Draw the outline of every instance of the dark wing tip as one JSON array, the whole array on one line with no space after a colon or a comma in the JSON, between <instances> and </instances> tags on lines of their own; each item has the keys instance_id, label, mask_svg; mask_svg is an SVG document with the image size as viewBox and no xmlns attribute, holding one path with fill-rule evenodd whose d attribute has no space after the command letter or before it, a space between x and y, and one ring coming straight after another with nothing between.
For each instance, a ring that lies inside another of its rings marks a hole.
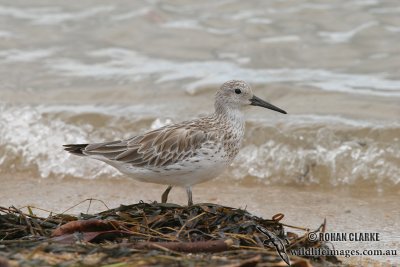
<instances>
[{"instance_id":1,"label":"dark wing tip","mask_svg":"<svg viewBox=\"0 0 400 267\"><path fill-rule=\"evenodd\" d=\"M78 155L84 155L82 151L89 144L65 144L67 145L63 145L65 150L73 154Z\"/></svg>"}]
</instances>

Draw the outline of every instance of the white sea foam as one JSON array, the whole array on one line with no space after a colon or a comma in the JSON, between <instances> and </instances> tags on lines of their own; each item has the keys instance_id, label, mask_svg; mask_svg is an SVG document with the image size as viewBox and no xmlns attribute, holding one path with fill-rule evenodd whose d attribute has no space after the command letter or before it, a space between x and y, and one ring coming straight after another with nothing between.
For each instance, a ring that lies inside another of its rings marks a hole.
<instances>
[{"instance_id":1,"label":"white sea foam","mask_svg":"<svg viewBox=\"0 0 400 267\"><path fill-rule=\"evenodd\" d=\"M400 7L398 6L394 6L390 7L385 7L375 8L370 10L371 13L384 14L391 14L400 13Z\"/></svg>"},{"instance_id":2,"label":"white sea foam","mask_svg":"<svg viewBox=\"0 0 400 267\"><path fill-rule=\"evenodd\" d=\"M301 12L305 10L328 10L333 8L334 6L333 4L307 3L302 3L300 4L292 5L291 7L279 8L269 8L267 9L268 13L275 14L286 14L284 13L290 14L297 13Z\"/></svg>"},{"instance_id":3,"label":"white sea foam","mask_svg":"<svg viewBox=\"0 0 400 267\"><path fill-rule=\"evenodd\" d=\"M7 173L20 172L33 172L38 176L45 178L52 176L62 177L71 176L87 179L102 177L115 177L120 174L111 167L96 161L90 160L83 165L80 157L72 157L63 151L62 144L102 141L105 130L106 138L127 138L136 132L134 130L129 136L113 124L121 120L127 120L126 116L131 113L135 114L135 118L129 118L132 124L138 119L149 116L153 109L145 109L141 106L120 107L114 106L103 107L87 105L79 106L62 105L48 106L18 106L0 105L0 172ZM90 116L96 115L102 123L108 124L108 129L96 129L89 123L79 123L78 119L71 123L77 116L84 118L86 114ZM110 112L120 119L108 122Z\"/></svg>"},{"instance_id":4,"label":"white sea foam","mask_svg":"<svg viewBox=\"0 0 400 267\"><path fill-rule=\"evenodd\" d=\"M367 22L355 28L348 31L338 32L319 32L320 37L324 37L327 42L338 43L343 43L348 42L359 33L367 29L377 25L380 24L376 21L370 21L372 22Z\"/></svg>"},{"instance_id":5,"label":"white sea foam","mask_svg":"<svg viewBox=\"0 0 400 267\"><path fill-rule=\"evenodd\" d=\"M400 27L390 26L385 26L385 29L390 32L396 33L400 32Z\"/></svg>"},{"instance_id":6,"label":"white sea foam","mask_svg":"<svg viewBox=\"0 0 400 267\"><path fill-rule=\"evenodd\" d=\"M384 75L375 75L340 73L327 70L315 69L255 69L242 67L234 62L226 61L210 61L176 62L169 60L148 57L135 51L118 48L109 48L92 51L88 56L104 60L91 63L69 58L48 60L48 68L56 74L78 77L88 77L98 79L116 80L123 79L134 81L142 80L158 74L157 82L161 82L188 79L195 81L188 83L186 90L190 93L195 93L201 87L220 84L234 77L240 77L252 83L280 83L284 82L312 86L322 90L362 94L386 96L400 96L400 80L387 79Z\"/></svg>"},{"instance_id":7,"label":"white sea foam","mask_svg":"<svg viewBox=\"0 0 400 267\"><path fill-rule=\"evenodd\" d=\"M250 18L245 22L256 24L271 24L273 21L270 19L263 17L252 17L254 18Z\"/></svg>"},{"instance_id":8,"label":"white sea foam","mask_svg":"<svg viewBox=\"0 0 400 267\"><path fill-rule=\"evenodd\" d=\"M186 19L188 20L175 20L162 24L161 27L168 28L188 29L197 30L201 30L210 33L218 35L230 34L236 32L237 30L232 28L228 28L224 29L222 28L208 27L201 25L199 21L191 19Z\"/></svg>"},{"instance_id":9,"label":"white sea foam","mask_svg":"<svg viewBox=\"0 0 400 267\"><path fill-rule=\"evenodd\" d=\"M300 183L298 184L353 185L369 183L375 184L377 188L400 184L400 138L397 134L400 130L400 124L396 123L392 125L384 124L346 120L339 118L331 118L332 124L326 117L321 117L308 120L302 120L297 118L289 123L283 123L278 127L272 124L263 126L263 132L269 137L259 144L246 144L235 160L231 171L232 175L238 179L247 176L257 177L262 182L276 184ZM253 137L260 133L259 129L250 127L248 135Z\"/></svg>"},{"instance_id":10,"label":"white sea foam","mask_svg":"<svg viewBox=\"0 0 400 267\"><path fill-rule=\"evenodd\" d=\"M261 10L242 10L244 11L240 11L234 14L230 14L230 19L237 20L245 20L253 18L256 16L262 15L264 12Z\"/></svg>"},{"instance_id":11,"label":"white sea foam","mask_svg":"<svg viewBox=\"0 0 400 267\"><path fill-rule=\"evenodd\" d=\"M32 62L49 57L55 54L59 49L60 48L46 48L48 49L26 50L11 49L7 50L0 50L0 59L4 62Z\"/></svg>"},{"instance_id":12,"label":"white sea foam","mask_svg":"<svg viewBox=\"0 0 400 267\"><path fill-rule=\"evenodd\" d=\"M232 60L237 63L240 64L246 64L252 61L251 60L249 57L240 57L240 55L236 53L220 53L217 55L219 59L228 59Z\"/></svg>"},{"instance_id":13,"label":"white sea foam","mask_svg":"<svg viewBox=\"0 0 400 267\"><path fill-rule=\"evenodd\" d=\"M3 106L0 113L0 136L1 166L1 172L5 173L20 172L33 172L41 177L47 177L54 175L66 176L67 175L85 178L94 178L103 175L115 176L118 173L108 166L103 166L97 162L91 161L86 162L84 168L77 158L70 158L65 155L62 149L62 144L73 142L81 143L87 140L87 136L92 130L89 124L83 127L68 124L59 119L49 119L35 107L18 107L7 108Z\"/></svg>"},{"instance_id":14,"label":"white sea foam","mask_svg":"<svg viewBox=\"0 0 400 267\"><path fill-rule=\"evenodd\" d=\"M298 42L301 40L300 37L293 35L289 35L285 36L281 36L267 37L260 39L261 42L266 43L273 43L290 42Z\"/></svg>"},{"instance_id":15,"label":"white sea foam","mask_svg":"<svg viewBox=\"0 0 400 267\"><path fill-rule=\"evenodd\" d=\"M192 19L194 20L176 20L168 22L165 23L161 25L163 27L170 28L174 28L193 29L202 29L202 28L199 24L199 22L200 21Z\"/></svg>"},{"instance_id":16,"label":"white sea foam","mask_svg":"<svg viewBox=\"0 0 400 267\"><path fill-rule=\"evenodd\" d=\"M69 21L77 21L95 16L101 13L110 12L115 8L112 6L99 6L87 9L74 12L68 12L60 10L60 8L56 7L30 8L20 8L5 6L0 6L0 15L5 16L9 16L18 19L30 20L33 24L37 24L48 25L58 24Z\"/></svg>"},{"instance_id":17,"label":"white sea foam","mask_svg":"<svg viewBox=\"0 0 400 267\"><path fill-rule=\"evenodd\" d=\"M147 7L145 7L138 10L135 10L131 11L121 14L112 16L111 19L116 21L127 20L138 17L148 14L151 10L151 8Z\"/></svg>"},{"instance_id":18,"label":"white sea foam","mask_svg":"<svg viewBox=\"0 0 400 267\"><path fill-rule=\"evenodd\" d=\"M0 29L0 39L7 39L14 38L15 36L15 34L11 32L7 31L1 31Z\"/></svg>"},{"instance_id":19,"label":"white sea foam","mask_svg":"<svg viewBox=\"0 0 400 267\"><path fill-rule=\"evenodd\" d=\"M400 183L400 138L397 134L400 130L400 124L353 120L332 116L303 116L286 117L282 119L251 118L248 122L245 141L242 150L228 172L228 176L240 180L249 176L269 184L279 184L283 183L344 185L370 182L380 188ZM141 132L172 123L170 118L153 116L160 111L142 108L143 106L101 106L84 105L80 106L60 105L20 106L0 105L0 172L5 174L17 172L30 172L39 177L61 177L72 176L85 179L104 177L123 177L117 171L103 163L70 155L62 150L62 145L68 143L83 143L127 138ZM93 116L97 117L94 125ZM144 125L143 129L136 125Z\"/></svg>"}]
</instances>

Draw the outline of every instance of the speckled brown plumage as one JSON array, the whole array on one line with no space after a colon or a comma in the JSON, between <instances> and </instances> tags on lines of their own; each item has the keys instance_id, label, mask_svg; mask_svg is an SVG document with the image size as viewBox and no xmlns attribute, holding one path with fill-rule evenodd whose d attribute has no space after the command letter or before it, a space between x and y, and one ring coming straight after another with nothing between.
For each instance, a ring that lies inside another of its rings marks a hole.
<instances>
[{"instance_id":1,"label":"speckled brown plumage","mask_svg":"<svg viewBox=\"0 0 400 267\"><path fill-rule=\"evenodd\" d=\"M282 110L254 96L250 86L243 81L233 80L223 84L216 94L215 101L215 112L208 116L167 126L124 140L91 144L65 145L65 149L75 155L87 156L108 163L122 172L140 181L164 184L170 185L163 196L165 202L172 185L183 186L187 188L189 203L191 203L191 186L211 179L220 174L232 161L238 153L244 134L244 117L242 109L250 105L260 106L286 113Z\"/></svg>"}]
</instances>

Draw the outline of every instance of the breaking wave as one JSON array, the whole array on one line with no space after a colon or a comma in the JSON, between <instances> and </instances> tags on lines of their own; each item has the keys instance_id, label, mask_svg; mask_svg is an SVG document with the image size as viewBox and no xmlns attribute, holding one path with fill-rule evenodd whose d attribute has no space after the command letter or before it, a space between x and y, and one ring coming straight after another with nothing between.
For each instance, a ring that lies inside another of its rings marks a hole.
<instances>
[{"instance_id":1,"label":"breaking wave","mask_svg":"<svg viewBox=\"0 0 400 267\"><path fill-rule=\"evenodd\" d=\"M242 150L230 168L221 179L231 179L242 180L249 178L269 184L294 184L349 185L367 184L381 188L400 184L400 124L378 123L354 121L337 117L320 116L316 117L294 115L279 119L250 119L247 124L246 135ZM62 145L68 143L94 142L128 137L149 129L158 127L171 122L171 118L158 118L148 113L139 113L145 109L139 107L103 106L28 106L4 105L0 108L0 173L7 174L21 172L44 178L76 177L86 179L93 179L103 177L123 177L116 170L100 162L88 159L83 162L81 158L71 156L63 151Z\"/></svg>"}]
</instances>

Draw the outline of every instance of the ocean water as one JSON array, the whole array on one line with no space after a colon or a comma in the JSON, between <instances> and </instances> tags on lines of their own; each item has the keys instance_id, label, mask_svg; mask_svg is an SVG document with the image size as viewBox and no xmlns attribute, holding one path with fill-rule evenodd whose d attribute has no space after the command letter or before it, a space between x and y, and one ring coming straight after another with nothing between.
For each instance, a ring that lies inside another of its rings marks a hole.
<instances>
[{"instance_id":1,"label":"ocean water","mask_svg":"<svg viewBox=\"0 0 400 267\"><path fill-rule=\"evenodd\" d=\"M37 178L73 177L85 179L121 176L118 172L100 163L70 157L60 146L65 143L102 141L129 137L146 130L213 111L213 95L220 84L229 79L243 79L252 84L257 94L288 111L289 115L285 116L264 110L249 109L246 137L242 150L230 169L219 179L254 180L266 184L315 184L325 186L363 185L381 190L400 186L400 33L399 8L395 1L284 1L207 1L203 3L172 1L97 1L85 0L77 2L53 1L21 1L0 1L0 174L26 172Z\"/></svg>"},{"instance_id":2,"label":"ocean water","mask_svg":"<svg viewBox=\"0 0 400 267\"><path fill-rule=\"evenodd\" d=\"M44 0L0 0L0 205L33 206L60 212L89 197L103 200L110 206L158 199L164 188L158 185L137 183L123 176L111 167L97 161L71 156L61 146L67 143L97 142L127 138L151 129L213 112L214 93L223 82L232 79L246 80L251 84L256 95L288 111L286 115L255 107L247 109L246 134L242 149L230 168L215 180L194 188L194 202L213 202L244 208L266 218L283 211L286 223L315 228L327 217L330 232L379 232L385 237L381 243L340 243L337 248L398 248L400 178L400 5L396 0L282 0L162 1L155 0L127 1L86 0L76 1ZM170 200L184 205L186 200L183 190L174 189ZM396 257L374 257L381 262L400 262Z\"/></svg>"}]
</instances>

